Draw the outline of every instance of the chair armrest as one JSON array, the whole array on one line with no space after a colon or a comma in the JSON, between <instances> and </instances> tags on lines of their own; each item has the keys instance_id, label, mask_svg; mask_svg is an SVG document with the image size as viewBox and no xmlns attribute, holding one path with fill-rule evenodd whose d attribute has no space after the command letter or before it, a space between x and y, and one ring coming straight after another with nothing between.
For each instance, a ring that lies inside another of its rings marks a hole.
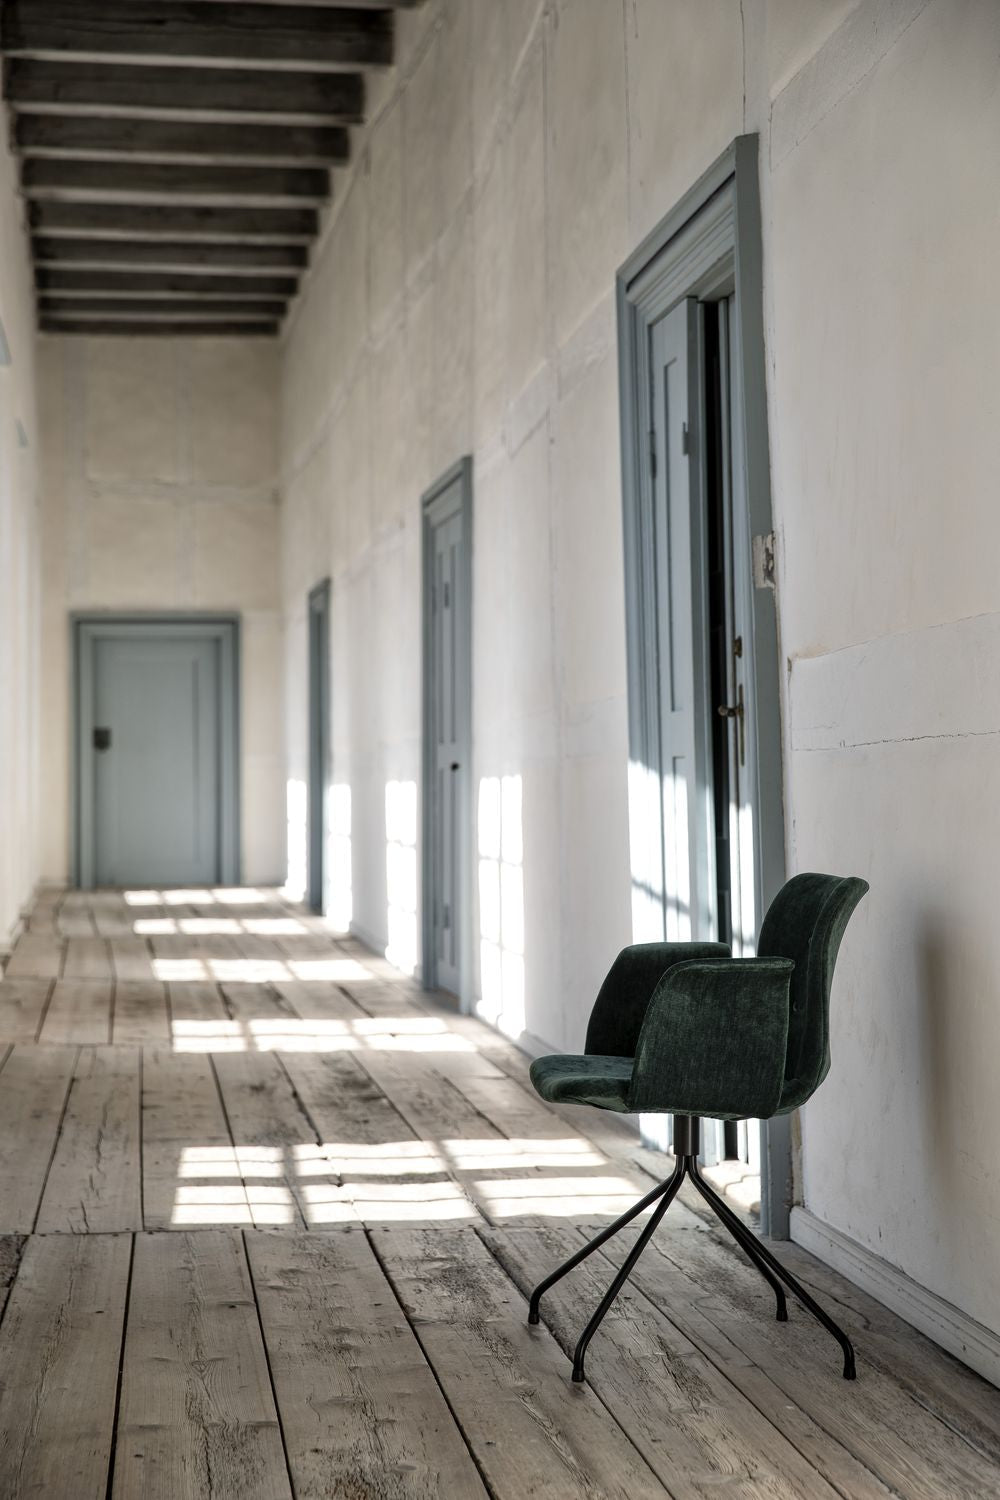
<instances>
[{"instance_id":1,"label":"chair armrest","mask_svg":"<svg viewBox=\"0 0 1000 1500\"><path fill-rule=\"evenodd\" d=\"M588 1026L584 1051L589 1055L633 1057L646 1011L659 980L669 968L682 962L730 957L730 949L725 945L713 942L658 942L631 945L620 952L603 983L593 1007Z\"/></svg>"},{"instance_id":2,"label":"chair armrest","mask_svg":"<svg viewBox=\"0 0 1000 1500\"><path fill-rule=\"evenodd\" d=\"M790 1008L790 982L795 965L791 959L769 957L686 962L670 968L656 986L639 1036L628 1104L632 1111L675 1112L734 1119L771 1117L778 1105L784 1079Z\"/></svg>"}]
</instances>

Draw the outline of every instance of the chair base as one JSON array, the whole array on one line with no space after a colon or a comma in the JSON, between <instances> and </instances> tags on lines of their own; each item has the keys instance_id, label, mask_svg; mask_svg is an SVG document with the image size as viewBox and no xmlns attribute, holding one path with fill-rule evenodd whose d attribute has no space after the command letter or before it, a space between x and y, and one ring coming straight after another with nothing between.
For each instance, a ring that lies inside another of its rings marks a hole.
<instances>
[{"instance_id":1,"label":"chair base","mask_svg":"<svg viewBox=\"0 0 1000 1500\"><path fill-rule=\"evenodd\" d=\"M573 1357L573 1380L579 1384L585 1380L585 1357L588 1344L635 1267L686 1177L775 1293L777 1321L788 1321L785 1287L839 1343L844 1354L843 1378L856 1379L855 1353L849 1338L788 1270L771 1253L703 1178L698 1162L700 1122L694 1117L676 1116L674 1120L675 1171L536 1286L530 1297L528 1322L534 1326L540 1322L539 1305L544 1293L640 1214L645 1208L658 1204L638 1239L620 1268L579 1339Z\"/></svg>"}]
</instances>

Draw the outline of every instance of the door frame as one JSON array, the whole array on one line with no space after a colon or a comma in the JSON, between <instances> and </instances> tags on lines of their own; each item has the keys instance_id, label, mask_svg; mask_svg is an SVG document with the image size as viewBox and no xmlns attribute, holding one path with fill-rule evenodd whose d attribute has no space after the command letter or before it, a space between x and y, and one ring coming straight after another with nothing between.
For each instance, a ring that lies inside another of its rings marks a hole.
<instances>
[{"instance_id":1,"label":"door frame","mask_svg":"<svg viewBox=\"0 0 1000 1500\"><path fill-rule=\"evenodd\" d=\"M436 527L459 511L463 522L463 599L464 621L460 621L457 636L461 656L456 667L456 689L465 704L459 739L461 764L465 772L465 788L459 802L457 885L463 896L459 912L460 1002L463 1012L471 1012L473 1001L472 970L473 857L472 840L472 640L473 618L472 586L473 568L472 458L466 455L450 466L421 497L422 594L422 689L421 934L421 981L425 989L437 989L437 966L434 939L435 879L434 840L435 778L433 765L436 743L434 732L436 691L433 676L433 635L431 597L434 564L433 533Z\"/></svg>"},{"instance_id":2,"label":"door frame","mask_svg":"<svg viewBox=\"0 0 1000 1500\"><path fill-rule=\"evenodd\" d=\"M307 869L307 902L313 913L322 914L325 910L325 825L328 777L330 769L330 624L331 580L327 578L310 589L307 606L308 640L308 789L307 802L308 834Z\"/></svg>"},{"instance_id":3,"label":"door frame","mask_svg":"<svg viewBox=\"0 0 1000 1500\"><path fill-rule=\"evenodd\" d=\"M658 697L654 618L655 598L646 500L651 484L649 375L646 355L650 327L688 295L705 300L731 284L735 297L732 344L739 399L733 423L743 451L743 508L751 550L746 572L754 578L749 600L753 639L746 666L753 675L757 761L752 793L756 827L754 880L756 909L761 916L786 879L779 663L765 358L761 223L758 175L758 135L739 135L620 268L617 279L618 327L630 762L652 765ZM792 1188L790 1119L786 1115L764 1123L762 1133L762 1228L774 1238L788 1238ZM734 507L742 500L735 483Z\"/></svg>"},{"instance_id":4,"label":"door frame","mask_svg":"<svg viewBox=\"0 0 1000 1500\"><path fill-rule=\"evenodd\" d=\"M219 880L222 885L238 885L241 867L240 688L240 619L239 615L171 612L117 614L73 612L70 617L73 682L72 820L74 884L81 889L93 889L95 862L94 797L95 785L94 722L93 711L94 661L96 646L102 640L147 635L154 638L163 632L218 640L219 649Z\"/></svg>"}]
</instances>

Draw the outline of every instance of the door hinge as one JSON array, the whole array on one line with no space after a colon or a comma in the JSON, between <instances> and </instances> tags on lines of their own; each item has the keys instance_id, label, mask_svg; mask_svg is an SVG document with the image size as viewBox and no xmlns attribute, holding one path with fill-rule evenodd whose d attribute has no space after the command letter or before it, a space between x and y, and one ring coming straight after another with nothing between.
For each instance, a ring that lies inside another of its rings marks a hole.
<instances>
[{"instance_id":1,"label":"door hinge","mask_svg":"<svg viewBox=\"0 0 1000 1500\"><path fill-rule=\"evenodd\" d=\"M443 913L442 926L444 930L450 930L451 920L450 906L445 904L443 908Z\"/></svg>"},{"instance_id":2,"label":"door hinge","mask_svg":"<svg viewBox=\"0 0 1000 1500\"><path fill-rule=\"evenodd\" d=\"M685 421L682 425L681 448L683 455L688 455L690 451L690 438L688 425Z\"/></svg>"},{"instance_id":3,"label":"door hinge","mask_svg":"<svg viewBox=\"0 0 1000 1500\"><path fill-rule=\"evenodd\" d=\"M654 480L657 476L657 460L656 437L655 429L649 430L649 455L651 471L651 475Z\"/></svg>"},{"instance_id":4,"label":"door hinge","mask_svg":"<svg viewBox=\"0 0 1000 1500\"><path fill-rule=\"evenodd\" d=\"M736 705L719 705L716 713L723 718L737 721L738 735L739 762L741 769L745 764L745 709L743 685L739 684L738 697Z\"/></svg>"},{"instance_id":5,"label":"door hinge","mask_svg":"<svg viewBox=\"0 0 1000 1500\"><path fill-rule=\"evenodd\" d=\"M450 604L450 592L449 585L446 581L443 586L443 602L444 608L448 608Z\"/></svg>"}]
</instances>

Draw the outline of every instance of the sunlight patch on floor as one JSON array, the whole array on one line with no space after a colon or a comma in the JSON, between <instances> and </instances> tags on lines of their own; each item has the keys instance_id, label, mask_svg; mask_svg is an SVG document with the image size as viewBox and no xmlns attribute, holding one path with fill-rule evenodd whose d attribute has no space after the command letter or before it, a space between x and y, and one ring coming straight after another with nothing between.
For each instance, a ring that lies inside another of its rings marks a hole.
<instances>
[{"instance_id":1,"label":"sunlight patch on floor","mask_svg":"<svg viewBox=\"0 0 1000 1500\"><path fill-rule=\"evenodd\" d=\"M286 1183L293 1180L309 1226L373 1222L462 1221L479 1216L461 1178L480 1173L467 1187L491 1219L615 1217L633 1205L636 1189L624 1178L607 1174L608 1161L591 1143L580 1137L553 1139L519 1138L450 1139L437 1143L414 1138L377 1143L330 1141L277 1146L257 1145L188 1147L182 1153L172 1222L178 1226L195 1223L244 1224L282 1224L294 1221L296 1208Z\"/></svg>"}]
</instances>

